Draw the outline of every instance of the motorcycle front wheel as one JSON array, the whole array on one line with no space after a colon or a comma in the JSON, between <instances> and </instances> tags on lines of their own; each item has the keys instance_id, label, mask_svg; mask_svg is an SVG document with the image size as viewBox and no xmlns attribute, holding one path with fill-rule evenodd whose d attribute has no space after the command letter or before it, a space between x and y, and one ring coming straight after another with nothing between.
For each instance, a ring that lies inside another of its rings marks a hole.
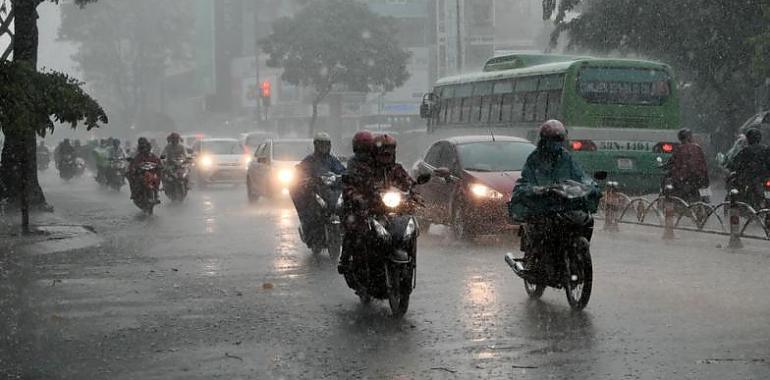
<instances>
[{"instance_id":1,"label":"motorcycle front wheel","mask_svg":"<svg viewBox=\"0 0 770 380\"><path fill-rule=\"evenodd\" d=\"M328 224L326 227L326 241L327 249L329 253L332 262L336 263L340 257L342 246L342 233L340 224Z\"/></svg>"},{"instance_id":2,"label":"motorcycle front wheel","mask_svg":"<svg viewBox=\"0 0 770 380\"><path fill-rule=\"evenodd\" d=\"M541 298L543 294L545 289L545 285L532 283L526 280L522 280L524 281L524 287L526 292L529 297L533 299L537 299Z\"/></svg>"},{"instance_id":3,"label":"motorcycle front wheel","mask_svg":"<svg viewBox=\"0 0 770 380\"><path fill-rule=\"evenodd\" d=\"M400 318L407 312L412 288L413 271L411 265L407 264L386 264L386 277L388 293L388 299L393 317Z\"/></svg>"},{"instance_id":4,"label":"motorcycle front wheel","mask_svg":"<svg viewBox=\"0 0 770 380\"><path fill-rule=\"evenodd\" d=\"M592 289L592 262L590 252L590 245L588 241L585 237L579 237L573 244L572 250L565 255L565 271L564 286L568 302L574 310L581 310L586 307L589 301Z\"/></svg>"}]
</instances>

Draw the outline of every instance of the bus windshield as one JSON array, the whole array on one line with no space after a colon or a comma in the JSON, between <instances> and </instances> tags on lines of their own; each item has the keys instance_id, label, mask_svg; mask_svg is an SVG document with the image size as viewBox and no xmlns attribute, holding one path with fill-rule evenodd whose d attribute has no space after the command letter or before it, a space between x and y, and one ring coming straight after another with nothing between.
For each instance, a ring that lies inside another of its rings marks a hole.
<instances>
[{"instance_id":1,"label":"bus windshield","mask_svg":"<svg viewBox=\"0 0 770 380\"><path fill-rule=\"evenodd\" d=\"M588 67L582 69L578 76L578 94L591 103L605 104L640 105L661 105L666 101L671 92L670 85L670 77L665 71L654 69L622 68Z\"/></svg>"},{"instance_id":2,"label":"bus windshield","mask_svg":"<svg viewBox=\"0 0 770 380\"><path fill-rule=\"evenodd\" d=\"M457 147L458 153L463 169L471 171L488 172L495 172L518 171L522 170L527 158L535 148L532 144L522 142L506 141L501 141L495 142L490 141L486 142L480 142L460 144Z\"/></svg>"}]
</instances>

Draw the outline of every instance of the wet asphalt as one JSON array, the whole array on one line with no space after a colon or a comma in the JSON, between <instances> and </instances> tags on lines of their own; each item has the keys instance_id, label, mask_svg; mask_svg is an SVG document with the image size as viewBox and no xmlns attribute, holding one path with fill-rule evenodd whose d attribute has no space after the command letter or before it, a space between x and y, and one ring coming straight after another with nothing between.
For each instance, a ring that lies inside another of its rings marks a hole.
<instances>
[{"instance_id":1,"label":"wet asphalt","mask_svg":"<svg viewBox=\"0 0 770 380\"><path fill-rule=\"evenodd\" d=\"M487 237L471 243L454 241L446 230L439 227L420 237L417 284L407 315L393 320L385 302L364 306L346 285L327 255L313 256L298 238L296 214L288 201L262 200L256 205L247 204L244 187L225 186L193 191L183 205L162 204L153 217L144 217L129 201L126 188L120 193L102 190L87 177L65 185L50 172L43 176L44 188L59 217L94 228L102 242L97 246L61 252L35 252L34 245L10 254L9 275L2 279L7 299L5 342L2 376L35 379L320 379L324 378L419 379L521 378L526 379L770 379L770 242L748 242L745 250L733 252L722 249L725 237L682 232L674 242L662 242L660 230L623 225L620 233L597 232L593 242L594 292L586 310L572 313L562 291L548 289L541 301L528 300L522 285L502 260L506 251L518 251L514 237Z\"/></svg>"}]
</instances>

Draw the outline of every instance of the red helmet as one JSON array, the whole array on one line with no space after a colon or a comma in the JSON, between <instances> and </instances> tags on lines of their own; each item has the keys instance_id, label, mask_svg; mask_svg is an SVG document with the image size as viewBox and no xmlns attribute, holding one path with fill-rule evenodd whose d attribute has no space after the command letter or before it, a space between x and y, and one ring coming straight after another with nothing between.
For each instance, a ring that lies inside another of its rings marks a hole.
<instances>
[{"instance_id":1,"label":"red helmet","mask_svg":"<svg viewBox=\"0 0 770 380\"><path fill-rule=\"evenodd\" d=\"M370 152L374 145L374 136L371 132L367 131L359 131L353 136L352 141L352 148L355 153L363 153Z\"/></svg>"},{"instance_id":2,"label":"red helmet","mask_svg":"<svg viewBox=\"0 0 770 380\"><path fill-rule=\"evenodd\" d=\"M540 139L544 140L557 141L565 142L567 135L567 130L564 126L563 123L557 120L549 120L542 124L539 131Z\"/></svg>"},{"instance_id":3,"label":"red helmet","mask_svg":"<svg viewBox=\"0 0 770 380\"><path fill-rule=\"evenodd\" d=\"M175 132L173 132L167 136L167 142L171 143L175 141L177 141L177 142L181 140L181 136L177 133Z\"/></svg>"},{"instance_id":4,"label":"red helmet","mask_svg":"<svg viewBox=\"0 0 770 380\"><path fill-rule=\"evenodd\" d=\"M378 162L382 164L390 164L395 163L395 157L396 153L397 141L393 136L386 134L375 136L374 141L375 158Z\"/></svg>"}]
</instances>

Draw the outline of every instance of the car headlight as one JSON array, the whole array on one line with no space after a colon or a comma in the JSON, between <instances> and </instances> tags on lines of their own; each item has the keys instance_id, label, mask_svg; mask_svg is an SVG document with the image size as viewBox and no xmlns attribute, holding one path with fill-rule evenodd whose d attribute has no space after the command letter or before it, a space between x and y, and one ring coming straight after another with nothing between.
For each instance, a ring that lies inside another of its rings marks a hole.
<instances>
[{"instance_id":1,"label":"car headlight","mask_svg":"<svg viewBox=\"0 0 770 380\"><path fill-rule=\"evenodd\" d=\"M248 169L253 159L251 156L246 156L243 161L244 165L245 168Z\"/></svg>"},{"instance_id":2,"label":"car headlight","mask_svg":"<svg viewBox=\"0 0 770 380\"><path fill-rule=\"evenodd\" d=\"M280 183L284 185L288 185L292 183L294 179L295 174L293 169L281 169L278 173L277 177Z\"/></svg>"},{"instance_id":3,"label":"car headlight","mask_svg":"<svg viewBox=\"0 0 770 380\"><path fill-rule=\"evenodd\" d=\"M389 191L382 194L381 198L384 205L389 208L395 208L400 205L402 201L402 197L400 193L395 191Z\"/></svg>"},{"instance_id":4,"label":"car headlight","mask_svg":"<svg viewBox=\"0 0 770 380\"><path fill-rule=\"evenodd\" d=\"M202 156L199 160L199 162L200 166L204 169L210 169L213 165L213 161L212 157L208 156Z\"/></svg>"},{"instance_id":5,"label":"car headlight","mask_svg":"<svg viewBox=\"0 0 770 380\"><path fill-rule=\"evenodd\" d=\"M474 184L470 186L471 193L475 196L481 198L487 198L498 199L503 198L503 194L493 189L492 189L485 185L479 184Z\"/></svg>"}]
</instances>

